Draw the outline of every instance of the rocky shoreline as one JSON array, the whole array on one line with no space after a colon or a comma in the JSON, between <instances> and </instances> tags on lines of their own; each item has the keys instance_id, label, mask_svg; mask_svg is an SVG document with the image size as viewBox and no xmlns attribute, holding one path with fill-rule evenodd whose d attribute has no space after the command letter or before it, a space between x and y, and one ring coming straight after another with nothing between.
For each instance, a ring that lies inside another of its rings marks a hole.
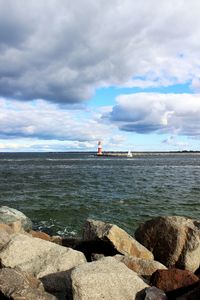
<instances>
[{"instance_id":1,"label":"rocky shoreline","mask_svg":"<svg viewBox=\"0 0 200 300\"><path fill-rule=\"evenodd\" d=\"M32 221L22 213L14 209L3 206L0 209L0 299L25 300L135 300L195 300L200 299L200 282L199 278L200 270L200 222L180 216L173 216L159 217L149 220L138 227L135 233L131 236L118 226L100 221L87 219L83 227L83 235L81 239L64 238L57 236L50 236L43 232L32 231Z\"/></svg>"}]
</instances>

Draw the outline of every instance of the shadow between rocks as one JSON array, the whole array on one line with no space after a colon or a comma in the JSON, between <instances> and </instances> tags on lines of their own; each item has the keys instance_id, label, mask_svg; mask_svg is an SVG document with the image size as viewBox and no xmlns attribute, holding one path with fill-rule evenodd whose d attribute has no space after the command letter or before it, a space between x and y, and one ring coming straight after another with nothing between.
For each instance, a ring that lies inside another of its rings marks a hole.
<instances>
[{"instance_id":1,"label":"shadow between rocks","mask_svg":"<svg viewBox=\"0 0 200 300\"><path fill-rule=\"evenodd\" d=\"M194 296L189 298L186 299L188 299L199 300L200 294L200 281L199 281L195 283L185 287L179 288L175 290L167 292L166 291L167 299L169 300L173 300L177 298L178 297L180 297L192 292L194 292ZM198 295L196 295L195 296L196 290Z\"/></svg>"},{"instance_id":2,"label":"shadow between rocks","mask_svg":"<svg viewBox=\"0 0 200 300\"><path fill-rule=\"evenodd\" d=\"M84 253L85 256L88 262L91 262L92 260L92 254L102 254L105 256L113 256L117 254L120 254L109 241L96 240L92 241L84 241L80 239L65 238L62 242L62 246L69 247L73 249L81 252Z\"/></svg>"},{"instance_id":3,"label":"shadow between rocks","mask_svg":"<svg viewBox=\"0 0 200 300\"><path fill-rule=\"evenodd\" d=\"M40 278L40 279L43 284L45 291L53 295L59 300L73 300L72 291L71 273L73 269L72 267L72 269L65 271L58 272L47 275Z\"/></svg>"},{"instance_id":4,"label":"shadow between rocks","mask_svg":"<svg viewBox=\"0 0 200 300\"><path fill-rule=\"evenodd\" d=\"M135 300L138 300L145 299L145 294L146 288L142 289L144 290L139 291L136 295Z\"/></svg>"},{"instance_id":5,"label":"shadow between rocks","mask_svg":"<svg viewBox=\"0 0 200 300\"><path fill-rule=\"evenodd\" d=\"M13 298L10 298L9 296L9 298L5 296L4 295L0 290L0 299L3 300L9 300L7 299L13 300Z\"/></svg>"}]
</instances>

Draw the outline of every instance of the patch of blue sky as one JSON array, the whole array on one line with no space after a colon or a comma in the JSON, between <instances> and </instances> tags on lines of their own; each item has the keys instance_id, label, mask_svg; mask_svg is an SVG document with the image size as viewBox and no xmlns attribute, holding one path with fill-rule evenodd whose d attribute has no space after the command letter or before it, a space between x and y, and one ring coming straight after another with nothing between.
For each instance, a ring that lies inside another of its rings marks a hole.
<instances>
[{"instance_id":1,"label":"patch of blue sky","mask_svg":"<svg viewBox=\"0 0 200 300\"><path fill-rule=\"evenodd\" d=\"M177 151L188 150L193 149L191 150L196 150L194 146L191 142L192 141L189 142L187 137L181 136L175 136L171 138L171 135L167 134L163 134L161 135L154 133L149 134L145 134L129 133L130 134L126 134L126 145L130 145L126 147L128 147L133 151Z\"/></svg>"},{"instance_id":2,"label":"patch of blue sky","mask_svg":"<svg viewBox=\"0 0 200 300\"><path fill-rule=\"evenodd\" d=\"M172 93L177 94L189 93L189 94L193 93L193 92L190 86L190 82L183 84L178 84L167 86L152 87L144 88L135 87L129 88L128 87L124 88L120 88L111 86L111 87L98 88L95 93L89 100L89 104L94 107L111 105L115 105L117 96L126 94L143 93L155 93L168 94Z\"/></svg>"},{"instance_id":3,"label":"patch of blue sky","mask_svg":"<svg viewBox=\"0 0 200 300\"><path fill-rule=\"evenodd\" d=\"M151 93L150 92L166 94L172 93L173 94L179 94L188 93L190 94L194 92L191 90L190 83L185 83L187 84L178 84L167 86L154 87L150 88L140 89L143 92Z\"/></svg>"}]
</instances>

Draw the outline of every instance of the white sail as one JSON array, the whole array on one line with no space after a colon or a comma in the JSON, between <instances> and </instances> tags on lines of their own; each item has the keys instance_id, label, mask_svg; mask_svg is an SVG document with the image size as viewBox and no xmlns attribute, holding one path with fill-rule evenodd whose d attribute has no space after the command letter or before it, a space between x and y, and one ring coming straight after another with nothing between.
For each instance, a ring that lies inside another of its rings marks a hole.
<instances>
[{"instance_id":1,"label":"white sail","mask_svg":"<svg viewBox=\"0 0 200 300\"><path fill-rule=\"evenodd\" d=\"M127 156L128 157L132 157L133 156L131 151L129 149Z\"/></svg>"}]
</instances>

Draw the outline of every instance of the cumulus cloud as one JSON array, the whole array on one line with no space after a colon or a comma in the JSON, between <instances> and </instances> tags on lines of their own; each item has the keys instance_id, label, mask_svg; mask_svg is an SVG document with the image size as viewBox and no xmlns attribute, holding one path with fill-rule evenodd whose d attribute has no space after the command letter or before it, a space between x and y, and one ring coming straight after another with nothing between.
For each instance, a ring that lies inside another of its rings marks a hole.
<instances>
[{"instance_id":1,"label":"cumulus cloud","mask_svg":"<svg viewBox=\"0 0 200 300\"><path fill-rule=\"evenodd\" d=\"M147 93L136 93L138 94L122 95L117 98L118 105L114 106L112 112L105 115L104 116L117 125L121 130L139 133L143 134L155 132L161 134L165 133L195 137L200 137L200 121L199 117L200 113L200 94L169 94Z\"/></svg>"},{"instance_id":2,"label":"cumulus cloud","mask_svg":"<svg viewBox=\"0 0 200 300\"><path fill-rule=\"evenodd\" d=\"M74 143L75 148L85 147L89 148L95 145L95 148L98 140L103 138L107 140L112 130L106 127L108 126L102 124L93 111L88 110L79 110L73 111L61 108L55 104L49 104L47 101L39 100L29 103L30 102L24 103L16 101L10 101L0 100L0 139L4 139L29 138L43 140L49 141L53 140L69 142Z\"/></svg>"},{"instance_id":3,"label":"cumulus cloud","mask_svg":"<svg viewBox=\"0 0 200 300\"><path fill-rule=\"evenodd\" d=\"M9 0L0 0L0 96L24 100L43 99L56 102L73 103L88 99L97 87L114 85L119 86L147 86L147 81L150 86L155 86L159 84L167 85L192 81L193 77L198 77L200 65L199 51L200 27L200 20L199 16L200 4L198 0L187 1L183 0L173 0L163 1L151 0L147 1L117 0L103 1L81 0L74 1L66 0L42 0L38 1L30 0L13 1Z\"/></svg>"}]
</instances>

